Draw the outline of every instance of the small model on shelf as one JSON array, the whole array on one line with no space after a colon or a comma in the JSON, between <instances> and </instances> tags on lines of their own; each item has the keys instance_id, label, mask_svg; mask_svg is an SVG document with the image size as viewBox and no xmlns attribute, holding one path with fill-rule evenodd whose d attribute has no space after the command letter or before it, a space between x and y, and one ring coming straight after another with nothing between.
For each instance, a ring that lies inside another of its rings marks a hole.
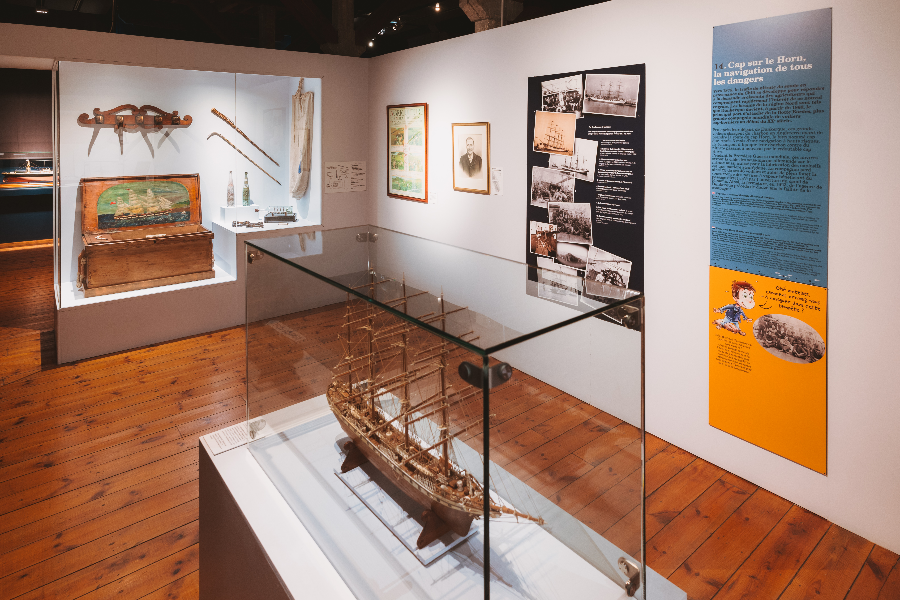
<instances>
[{"instance_id":1,"label":"small model on shelf","mask_svg":"<svg viewBox=\"0 0 900 600\"><path fill-rule=\"evenodd\" d=\"M232 227L264 228L264 222L236 221L232 221Z\"/></svg>"},{"instance_id":2,"label":"small model on shelf","mask_svg":"<svg viewBox=\"0 0 900 600\"><path fill-rule=\"evenodd\" d=\"M280 222L296 222L297 220L292 208L288 206L273 206L269 208L269 212L264 217L264 222L268 223L273 222L277 223Z\"/></svg>"}]
</instances>

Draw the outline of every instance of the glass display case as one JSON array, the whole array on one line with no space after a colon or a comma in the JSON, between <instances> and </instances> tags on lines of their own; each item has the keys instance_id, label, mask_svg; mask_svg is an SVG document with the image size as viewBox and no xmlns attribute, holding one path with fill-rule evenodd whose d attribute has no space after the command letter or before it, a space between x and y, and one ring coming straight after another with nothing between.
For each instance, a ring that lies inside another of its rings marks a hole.
<instances>
[{"instance_id":1,"label":"glass display case","mask_svg":"<svg viewBox=\"0 0 900 600\"><path fill-rule=\"evenodd\" d=\"M299 225L321 225L321 79L61 61L54 65L53 79L54 197L55 285L59 308L70 308L95 302L84 283L84 249L94 244L137 246L135 240L148 240L156 245L174 238L162 238L170 232L184 233L186 225L209 231L214 221L232 223L223 208L245 204L255 207L241 213L244 220L261 221L269 206L287 206L300 217ZM205 279L214 267L180 265L182 250L174 248L168 260L133 260L137 272L115 280L116 285L105 284L104 301L121 298L107 294ZM308 184L303 192L292 187L292 162L296 157L292 146L293 98L302 82L302 92L313 92L314 106L310 112L312 139L307 152L311 166ZM102 179L113 189L100 198L85 197L85 183ZM197 189L178 183L185 177L194 177ZM165 265L175 265L174 271L161 270ZM206 264L212 260L212 252L206 252ZM157 270L144 268L151 261ZM99 231L103 238L89 237ZM132 281L150 282L135 286Z\"/></svg>"},{"instance_id":2,"label":"glass display case","mask_svg":"<svg viewBox=\"0 0 900 600\"><path fill-rule=\"evenodd\" d=\"M364 599L557 598L613 599L645 596L644 546L643 295L619 289L624 300L605 299L576 288L580 280L527 265L375 227L365 226L247 241L247 429L252 454L355 595ZM539 295L538 285L561 289Z\"/></svg>"}]
</instances>

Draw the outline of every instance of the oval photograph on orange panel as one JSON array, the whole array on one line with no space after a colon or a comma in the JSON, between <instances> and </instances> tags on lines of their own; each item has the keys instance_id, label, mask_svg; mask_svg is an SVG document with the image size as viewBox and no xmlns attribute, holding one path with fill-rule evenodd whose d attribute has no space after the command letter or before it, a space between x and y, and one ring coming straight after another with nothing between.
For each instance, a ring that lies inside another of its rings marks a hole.
<instances>
[{"instance_id":1,"label":"oval photograph on orange panel","mask_svg":"<svg viewBox=\"0 0 900 600\"><path fill-rule=\"evenodd\" d=\"M816 330L806 323L792 316L777 314L767 314L758 318L753 326L753 332L756 339L763 348L773 355L785 361L796 363L814 363L823 357L825 352L825 345L823 340Z\"/></svg>"}]
</instances>

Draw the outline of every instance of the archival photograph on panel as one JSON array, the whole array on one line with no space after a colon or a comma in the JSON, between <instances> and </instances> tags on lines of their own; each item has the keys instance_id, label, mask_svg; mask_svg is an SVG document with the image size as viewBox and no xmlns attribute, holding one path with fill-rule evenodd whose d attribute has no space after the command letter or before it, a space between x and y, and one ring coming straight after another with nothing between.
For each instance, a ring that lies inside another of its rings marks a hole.
<instances>
[{"instance_id":1,"label":"archival photograph on panel","mask_svg":"<svg viewBox=\"0 0 900 600\"><path fill-rule=\"evenodd\" d=\"M585 78L584 97L584 112L588 113L630 117L636 117L640 79L640 75L610 74L587 74Z\"/></svg>"},{"instance_id":2,"label":"archival photograph on panel","mask_svg":"<svg viewBox=\"0 0 900 600\"><path fill-rule=\"evenodd\" d=\"M534 221L530 221L530 252L547 257L555 257L557 244L554 233L555 227L545 223Z\"/></svg>"},{"instance_id":3,"label":"archival photograph on panel","mask_svg":"<svg viewBox=\"0 0 900 600\"><path fill-rule=\"evenodd\" d=\"M585 270L587 266L588 254L588 246L580 244L562 242L558 242L556 258L557 262L568 267L580 270Z\"/></svg>"},{"instance_id":4,"label":"archival photograph on panel","mask_svg":"<svg viewBox=\"0 0 900 600\"><path fill-rule=\"evenodd\" d=\"M454 160L453 187L454 191L462 191L475 193L488 194L490 190L489 141L489 123L457 123L451 124L453 145L452 154Z\"/></svg>"},{"instance_id":5,"label":"archival photograph on panel","mask_svg":"<svg viewBox=\"0 0 900 600\"><path fill-rule=\"evenodd\" d=\"M575 178L591 182L594 182L597 162L597 157L598 141L576 138L575 143L575 151L573 156L555 155L550 155L548 160L550 168L556 169L566 173L572 174Z\"/></svg>"},{"instance_id":6,"label":"archival photograph on panel","mask_svg":"<svg viewBox=\"0 0 900 600\"><path fill-rule=\"evenodd\" d=\"M555 301L570 305L577 305L581 280L574 269L554 264L548 259L543 259L539 257L538 262L539 271L538 276L538 297Z\"/></svg>"},{"instance_id":7,"label":"archival photograph on panel","mask_svg":"<svg viewBox=\"0 0 900 600\"><path fill-rule=\"evenodd\" d=\"M592 244L591 203L574 203L548 202L549 223L556 226L556 237L558 242L568 242L586 244Z\"/></svg>"},{"instance_id":8,"label":"archival photograph on panel","mask_svg":"<svg viewBox=\"0 0 900 600\"><path fill-rule=\"evenodd\" d=\"M824 356L825 344L820 334L810 325L793 316L778 314L765 314L757 319L753 326L753 334L762 347L774 356L788 362L801 364L816 362Z\"/></svg>"},{"instance_id":9,"label":"archival photograph on panel","mask_svg":"<svg viewBox=\"0 0 900 600\"><path fill-rule=\"evenodd\" d=\"M572 174L554 169L542 167L532 167L532 177L531 200L532 205L546 208L548 202L574 202L575 178Z\"/></svg>"},{"instance_id":10,"label":"archival photograph on panel","mask_svg":"<svg viewBox=\"0 0 900 600\"><path fill-rule=\"evenodd\" d=\"M542 82L542 101L541 110L547 112L574 113L577 118L581 118L583 93L582 75L581 74Z\"/></svg>"},{"instance_id":11,"label":"archival photograph on panel","mask_svg":"<svg viewBox=\"0 0 900 600\"><path fill-rule=\"evenodd\" d=\"M574 152L574 145L576 125L576 117L574 113L562 113L535 111L535 124L533 140L533 150L550 154L561 154L571 156Z\"/></svg>"},{"instance_id":12,"label":"archival photograph on panel","mask_svg":"<svg viewBox=\"0 0 900 600\"><path fill-rule=\"evenodd\" d=\"M587 258L586 280L627 288L632 267L632 261L619 257L601 249L591 246Z\"/></svg>"}]
</instances>

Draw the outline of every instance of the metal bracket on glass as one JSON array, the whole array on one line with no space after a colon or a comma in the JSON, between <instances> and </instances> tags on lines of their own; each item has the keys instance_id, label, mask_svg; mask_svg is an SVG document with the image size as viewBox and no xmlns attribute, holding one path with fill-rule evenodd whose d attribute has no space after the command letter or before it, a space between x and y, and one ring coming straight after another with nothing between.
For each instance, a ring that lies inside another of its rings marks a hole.
<instances>
[{"instance_id":1,"label":"metal bracket on glass","mask_svg":"<svg viewBox=\"0 0 900 600\"><path fill-rule=\"evenodd\" d=\"M598 315L601 319L615 323L627 328L640 331L641 327L641 314L638 306L627 305L623 305Z\"/></svg>"},{"instance_id":2,"label":"metal bracket on glass","mask_svg":"<svg viewBox=\"0 0 900 600\"><path fill-rule=\"evenodd\" d=\"M640 586L640 567L638 563L633 560L623 557L618 558L618 567L628 579L625 584L625 591L629 597L633 597Z\"/></svg>"},{"instance_id":3,"label":"metal bracket on glass","mask_svg":"<svg viewBox=\"0 0 900 600\"><path fill-rule=\"evenodd\" d=\"M459 366L458 371L460 376L466 383L479 388L483 388L483 374L482 367L474 365L464 360ZM491 389L509 380L513 373L512 367L507 363L500 363L488 368L489 379L487 388Z\"/></svg>"},{"instance_id":4,"label":"metal bracket on glass","mask_svg":"<svg viewBox=\"0 0 900 600\"><path fill-rule=\"evenodd\" d=\"M365 233L358 233L356 236L356 240L359 242L376 242L378 239L378 234L371 232L367 232Z\"/></svg>"},{"instance_id":5,"label":"metal bracket on glass","mask_svg":"<svg viewBox=\"0 0 900 600\"><path fill-rule=\"evenodd\" d=\"M262 251L256 250L250 250L247 254L247 259L249 263L253 263L255 259L256 260L261 260L264 254Z\"/></svg>"}]
</instances>

